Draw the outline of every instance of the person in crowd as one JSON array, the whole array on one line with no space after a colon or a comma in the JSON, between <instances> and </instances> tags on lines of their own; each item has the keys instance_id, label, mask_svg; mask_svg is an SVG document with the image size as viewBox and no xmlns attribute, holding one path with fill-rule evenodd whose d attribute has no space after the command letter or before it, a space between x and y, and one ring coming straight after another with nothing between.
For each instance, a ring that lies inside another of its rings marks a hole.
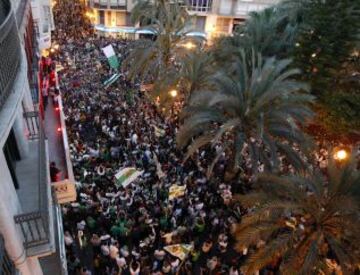
<instances>
[{"instance_id":1,"label":"person in crowd","mask_svg":"<svg viewBox=\"0 0 360 275\"><path fill-rule=\"evenodd\" d=\"M50 165L50 176L51 182L55 182L59 180L59 175L61 171L56 167L56 163L55 162L51 162Z\"/></svg>"},{"instance_id":2,"label":"person in crowd","mask_svg":"<svg viewBox=\"0 0 360 275\"><path fill-rule=\"evenodd\" d=\"M184 103L180 99L165 113L140 90L140 81L131 82L127 80L127 71L123 69L121 78L108 88L102 84L110 76L110 68L101 49L111 44L122 61L137 44L145 42L96 35L88 21L84 18L85 8L80 1L62 0L55 5L54 14L57 27L54 32L54 41L59 44L59 51L50 57L63 68L58 72L60 89L56 94L62 96L71 156L78 194L77 201L63 207L65 237L69 274L218 274L241 274L240 264L244 255L235 251L231 229L247 211L232 201L233 194L246 191L251 181L251 161L237 176L243 184L236 180L225 180L229 157L225 151L214 168L214 172L210 178L206 174L208 166L216 152L221 150L221 145L198 152L185 162L183 152L176 147L176 133L179 127L179 113ZM144 172L141 177L125 187L115 185L114 175L123 167L134 167ZM185 258L176 257L166 251L167 245L190 244L192 248ZM185 186L184 195L169 197L170 185ZM59 170L53 161L50 166L51 181L55 181ZM318 155L318 161L324 163L323 156ZM293 169L284 162L284 169Z\"/></svg>"}]
</instances>

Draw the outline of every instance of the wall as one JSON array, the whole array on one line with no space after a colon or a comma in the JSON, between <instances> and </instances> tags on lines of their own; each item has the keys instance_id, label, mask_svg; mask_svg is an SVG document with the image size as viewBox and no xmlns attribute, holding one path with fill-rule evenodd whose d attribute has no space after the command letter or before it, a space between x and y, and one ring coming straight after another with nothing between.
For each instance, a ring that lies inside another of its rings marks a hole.
<instances>
[{"instance_id":1,"label":"wall","mask_svg":"<svg viewBox=\"0 0 360 275\"><path fill-rule=\"evenodd\" d=\"M37 26L39 33L40 38L39 39L39 46L40 50L43 50L51 47L51 32L54 28L53 22L53 18L50 0L31 0L31 6L34 22Z\"/></svg>"}]
</instances>

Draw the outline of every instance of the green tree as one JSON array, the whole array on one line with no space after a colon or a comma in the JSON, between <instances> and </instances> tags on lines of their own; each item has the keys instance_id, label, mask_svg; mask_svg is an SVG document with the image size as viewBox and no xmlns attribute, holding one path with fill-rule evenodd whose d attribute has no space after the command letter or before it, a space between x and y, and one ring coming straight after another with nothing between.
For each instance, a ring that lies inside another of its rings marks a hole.
<instances>
[{"instance_id":1,"label":"green tree","mask_svg":"<svg viewBox=\"0 0 360 275\"><path fill-rule=\"evenodd\" d=\"M328 167L327 176L316 170L309 173L301 175L277 176L269 174L263 174L259 176L252 193L238 197L244 206L254 207L247 216L243 217L241 223L235 226L233 233L237 241L236 249L240 251L247 247L251 252L243 267L246 275L274 263L280 264L281 274L319 274L320 269L327 274L333 274L327 269L326 258L333 258L341 267L343 274L352 274L359 262L360 229L358 192L360 188L360 174L356 167L357 162L354 160L338 166L332 159ZM257 249L259 242L263 243Z\"/></svg>"},{"instance_id":2,"label":"green tree","mask_svg":"<svg viewBox=\"0 0 360 275\"><path fill-rule=\"evenodd\" d=\"M180 2L163 0L147 1L138 1L132 13L132 18L135 23L140 23L140 29L145 29L154 35L154 40L146 40L133 50L124 62L124 66L129 69L129 77L134 80L138 75L143 80L155 83L154 89L157 95L161 92L168 92L168 88L176 84L174 80L179 69L178 63L178 59L183 56L186 50L183 45L190 39L187 34L190 30L191 20L185 8Z\"/></svg>"},{"instance_id":3,"label":"green tree","mask_svg":"<svg viewBox=\"0 0 360 275\"><path fill-rule=\"evenodd\" d=\"M203 90L196 91L191 97L188 105L183 112L184 122L177 135L177 142L179 147L183 148L190 144L186 158L190 156L199 148L206 145L222 144L223 150L227 150L232 156L235 170L241 167L244 161L242 151L246 151L251 159L253 171L256 172L260 162L264 163L266 171L278 166L279 162L277 152L283 153L296 168L304 168L304 164L292 145L297 144L305 149L308 143L306 137L299 128L312 114L307 105L313 98L307 94L308 86L292 79L300 73L295 69L289 69L290 60L282 60L278 61L274 58L263 59L260 55L254 55L248 59L244 51L234 66L236 68L235 75L222 74L214 77L213 83L214 87L213 91ZM209 168L210 172L222 153L220 150Z\"/></svg>"},{"instance_id":4,"label":"green tree","mask_svg":"<svg viewBox=\"0 0 360 275\"><path fill-rule=\"evenodd\" d=\"M293 14L289 21L296 21L299 27L292 53L294 60L294 65L303 71L303 79L310 80L313 92L317 94L326 93L339 81L339 73L342 69L344 64L350 57L356 47L356 43L359 41L360 17L360 2L356 0L329 0L325 1L319 0L314 0L298 1L290 0L280 4L282 13L287 14Z\"/></svg>"},{"instance_id":5,"label":"green tree","mask_svg":"<svg viewBox=\"0 0 360 275\"><path fill-rule=\"evenodd\" d=\"M202 90L207 89L211 89L211 84L213 76L217 69L214 63L214 60L211 51L206 51L199 49L201 50L194 50L187 53L181 61L181 68L177 78L179 78L178 82L184 94L185 98L187 98L192 95L194 91Z\"/></svg>"},{"instance_id":6,"label":"green tree","mask_svg":"<svg viewBox=\"0 0 360 275\"><path fill-rule=\"evenodd\" d=\"M270 7L260 12L252 12L248 20L236 29L232 36L222 37L215 43L213 49L215 58L221 66L226 66L227 63L232 61L237 58L241 51L245 51L248 56L251 57L253 51L260 53L265 57L271 57L275 56L279 58L288 58L289 50L293 48L294 43L297 32L297 24L289 24L287 16L274 7Z\"/></svg>"}]
</instances>

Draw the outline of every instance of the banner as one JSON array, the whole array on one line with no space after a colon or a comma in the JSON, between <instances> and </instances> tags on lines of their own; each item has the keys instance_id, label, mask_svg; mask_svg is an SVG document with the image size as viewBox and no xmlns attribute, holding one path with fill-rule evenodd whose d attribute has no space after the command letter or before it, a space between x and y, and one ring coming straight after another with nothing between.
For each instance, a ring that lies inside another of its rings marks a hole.
<instances>
[{"instance_id":1,"label":"banner","mask_svg":"<svg viewBox=\"0 0 360 275\"><path fill-rule=\"evenodd\" d=\"M143 174L143 171L139 171L135 169L137 168L132 167L128 167L128 168L121 169L115 176L116 180L116 182L115 184L119 187L121 186L125 188L126 187L135 180Z\"/></svg>"},{"instance_id":2,"label":"banner","mask_svg":"<svg viewBox=\"0 0 360 275\"><path fill-rule=\"evenodd\" d=\"M192 251L193 247L192 245L188 244L175 244L177 245L173 245L165 246L164 249L166 251L172 255L178 258L182 261L186 258L188 254Z\"/></svg>"},{"instance_id":3,"label":"banner","mask_svg":"<svg viewBox=\"0 0 360 275\"><path fill-rule=\"evenodd\" d=\"M184 196L186 188L186 186L181 186L174 184L169 188L169 200L172 200L179 197Z\"/></svg>"},{"instance_id":4,"label":"banner","mask_svg":"<svg viewBox=\"0 0 360 275\"><path fill-rule=\"evenodd\" d=\"M105 87L106 88L113 84L120 76L120 74L118 73L113 74L108 80L106 80L103 84Z\"/></svg>"},{"instance_id":5,"label":"banner","mask_svg":"<svg viewBox=\"0 0 360 275\"><path fill-rule=\"evenodd\" d=\"M76 201L76 197L77 195L75 185L74 183L67 179L61 181L55 182L51 184L55 193L57 201L60 204L68 203L71 202Z\"/></svg>"},{"instance_id":6,"label":"banner","mask_svg":"<svg viewBox=\"0 0 360 275\"><path fill-rule=\"evenodd\" d=\"M107 58L110 66L111 68L116 69L119 67L119 62L114 50L111 44L109 44L109 45L103 48L102 49L102 50Z\"/></svg>"}]
</instances>

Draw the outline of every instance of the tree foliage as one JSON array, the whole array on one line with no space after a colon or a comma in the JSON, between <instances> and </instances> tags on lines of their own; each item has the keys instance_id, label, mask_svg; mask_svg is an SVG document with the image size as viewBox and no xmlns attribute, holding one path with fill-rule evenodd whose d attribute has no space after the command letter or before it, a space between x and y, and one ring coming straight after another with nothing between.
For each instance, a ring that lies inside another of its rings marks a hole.
<instances>
[{"instance_id":1,"label":"tree foliage","mask_svg":"<svg viewBox=\"0 0 360 275\"><path fill-rule=\"evenodd\" d=\"M190 18L185 8L180 2L175 1L157 0L153 1L141 0L137 2L132 13L132 20L139 23L141 25L140 29L144 29L153 34L154 40L146 40L132 51L125 61L123 65L129 69L129 76L132 80L138 77L146 82L150 82L155 84L154 89L157 92L168 92L169 87L176 85L175 81L178 70L178 66L179 58L185 55L185 50L183 46L190 38L186 35L190 30Z\"/></svg>"},{"instance_id":2,"label":"tree foliage","mask_svg":"<svg viewBox=\"0 0 360 275\"><path fill-rule=\"evenodd\" d=\"M263 268L272 263L280 261L280 268L281 274L319 274L320 269L327 274L332 274L328 269L327 262L329 258L338 261L344 274L352 274L360 259L359 248L360 243L359 230L360 226L358 192L360 188L360 174L356 167L354 159L343 165L337 165L331 161L326 176L316 170L310 173L303 175L275 176L270 174L263 174L259 176L254 191L248 195L238 197L244 205L256 207L234 228L234 233L237 240L236 248L240 251L247 247L251 252L244 266L245 274L251 274L255 271ZM265 242L265 245L255 248L260 242Z\"/></svg>"},{"instance_id":3,"label":"tree foliage","mask_svg":"<svg viewBox=\"0 0 360 275\"><path fill-rule=\"evenodd\" d=\"M298 19L299 30L296 39L296 43L293 49L294 65L303 71L303 79L310 81L314 93L328 93L329 89L333 89L334 82L338 81L339 73L345 63L350 57L354 50L359 39L360 19L360 2L355 0L345 0L341 1L331 0L324 1L320 0L314 0L310 1L303 1L302 5L298 8Z\"/></svg>"},{"instance_id":4,"label":"tree foliage","mask_svg":"<svg viewBox=\"0 0 360 275\"><path fill-rule=\"evenodd\" d=\"M289 69L290 60L277 60L273 58L264 58L260 55L253 54L252 58L248 58L243 51L234 66L236 68L234 76L223 73L213 77L214 90L199 90L194 93L183 113L184 123L177 134L177 142L180 147L186 147L189 143L188 156L192 155L196 150L205 145L210 144L214 145L221 143L224 148L233 153L235 168L239 168L243 163L243 150L247 152L252 162L253 169L256 173L260 163L264 164L267 170L278 167L279 163L277 153L280 152L286 155L291 163L298 168L304 168L302 160L291 145L296 144L305 148L308 143L306 137L299 128L312 114L306 105L313 99L307 94L308 88L304 83L293 80L294 76L298 75L299 71L295 69ZM219 152L213 163L215 163L222 152Z\"/></svg>"}]
</instances>

